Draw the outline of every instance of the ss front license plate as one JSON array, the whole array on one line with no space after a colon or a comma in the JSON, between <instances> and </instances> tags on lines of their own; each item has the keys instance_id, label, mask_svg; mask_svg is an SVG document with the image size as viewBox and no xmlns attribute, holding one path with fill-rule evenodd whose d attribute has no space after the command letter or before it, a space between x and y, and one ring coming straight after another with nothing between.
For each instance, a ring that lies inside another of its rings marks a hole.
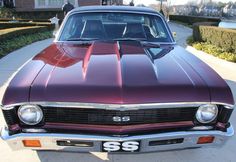
<instances>
[{"instance_id":1,"label":"ss front license plate","mask_svg":"<svg viewBox=\"0 0 236 162\"><path fill-rule=\"evenodd\" d=\"M102 142L102 150L105 152L138 152L140 147L140 142L138 141L129 141L121 142L117 142L113 141L115 142Z\"/></svg>"}]
</instances>

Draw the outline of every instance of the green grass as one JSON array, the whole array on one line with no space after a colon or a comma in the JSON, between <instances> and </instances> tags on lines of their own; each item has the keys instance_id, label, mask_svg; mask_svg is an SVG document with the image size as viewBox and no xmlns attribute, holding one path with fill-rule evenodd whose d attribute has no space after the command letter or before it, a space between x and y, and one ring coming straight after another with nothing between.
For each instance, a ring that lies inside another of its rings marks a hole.
<instances>
[{"instance_id":1,"label":"green grass","mask_svg":"<svg viewBox=\"0 0 236 162\"><path fill-rule=\"evenodd\" d=\"M26 35L19 36L15 38L13 38L9 40L0 42L0 58L4 56L13 51L30 44L34 42L50 38L52 38L52 31L42 31L44 32L37 33Z\"/></svg>"},{"instance_id":2,"label":"green grass","mask_svg":"<svg viewBox=\"0 0 236 162\"><path fill-rule=\"evenodd\" d=\"M236 64L236 53L234 53L228 52L221 48L215 45L211 44L208 42L194 42L193 38L192 36L187 39L187 43L195 48L195 49L203 51L214 56L231 62L235 62Z\"/></svg>"}]
</instances>

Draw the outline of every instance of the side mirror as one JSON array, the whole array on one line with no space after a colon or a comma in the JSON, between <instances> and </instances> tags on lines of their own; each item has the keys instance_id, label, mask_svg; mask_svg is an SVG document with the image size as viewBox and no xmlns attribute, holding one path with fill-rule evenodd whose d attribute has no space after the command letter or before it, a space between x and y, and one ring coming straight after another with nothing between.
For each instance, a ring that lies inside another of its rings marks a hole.
<instances>
[{"instance_id":1,"label":"side mirror","mask_svg":"<svg viewBox=\"0 0 236 162\"><path fill-rule=\"evenodd\" d=\"M173 37L176 38L177 37L177 33L176 32L172 32Z\"/></svg>"}]
</instances>

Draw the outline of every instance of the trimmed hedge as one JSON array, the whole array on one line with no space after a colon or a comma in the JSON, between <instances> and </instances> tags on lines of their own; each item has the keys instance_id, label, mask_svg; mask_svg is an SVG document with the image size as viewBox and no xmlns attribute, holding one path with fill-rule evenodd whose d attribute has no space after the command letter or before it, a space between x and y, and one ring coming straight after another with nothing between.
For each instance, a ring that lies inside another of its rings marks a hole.
<instances>
[{"instance_id":1,"label":"trimmed hedge","mask_svg":"<svg viewBox=\"0 0 236 162\"><path fill-rule=\"evenodd\" d=\"M177 21L189 24L189 25L193 25L194 23L201 22L214 22L219 23L221 21L220 18L213 18L205 17L197 16L193 16L177 15L171 15L169 16L170 20Z\"/></svg>"},{"instance_id":2,"label":"trimmed hedge","mask_svg":"<svg viewBox=\"0 0 236 162\"><path fill-rule=\"evenodd\" d=\"M51 29L55 28L55 25L51 24L52 23L42 22L32 22L34 23L27 22L29 23L25 22L0 22L0 29L14 28L18 27L22 27L35 26L46 26Z\"/></svg>"},{"instance_id":3,"label":"trimmed hedge","mask_svg":"<svg viewBox=\"0 0 236 162\"><path fill-rule=\"evenodd\" d=\"M33 22L50 22L50 20L48 19L21 19L17 18L16 20L22 22L28 22L32 21ZM14 20L11 18L0 18L0 22L8 22Z\"/></svg>"},{"instance_id":4,"label":"trimmed hedge","mask_svg":"<svg viewBox=\"0 0 236 162\"><path fill-rule=\"evenodd\" d=\"M13 51L25 46L34 42L50 38L52 38L52 31L43 31L45 32L40 32L32 34L24 35L18 36L20 37L15 37L11 39L8 39L3 42L0 41L0 58L4 56Z\"/></svg>"},{"instance_id":5,"label":"trimmed hedge","mask_svg":"<svg viewBox=\"0 0 236 162\"><path fill-rule=\"evenodd\" d=\"M33 26L31 27L25 27L13 28L0 30L0 42L4 42L4 41L18 37L24 35L36 33L48 31L51 29L45 26Z\"/></svg>"},{"instance_id":6,"label":"trimmed hedge","mask_svg":"<svg viewBox=\"0 0 236 162\"><path fill-rule=\"evenodd\" d=\"M27 19L31 19L35 20L42 19L47 19L47 20L51 18L56 16L57 15L59 19L63 19L64 17L64 15L62 11L60 10L62 9L55 9L55 11L51 11L53 9L50 9L50 11L45 11L46 10L38 11L20 11L16 12L16 18Z\"/></svg>"},{"instance_id":7,"label":"trimmed hedge","mask_svg":"<svg viewBox=\"0 0 236 162\"><path fill-rule=\"evenodd\" d=\"M207 42L214 45L219 47L223 49L227 52L231 52L236 54L236 30L226 29L213 26L195 25L193 29L193 35L194 41L203 42Z\"/></svg>"},{"instance_id":8,"label":"trimmed hedge","mask_svg":"<svg viewBox=\"0 0 236 162\"><path fill-rule=\"evenodd\" d=\"M215 22L201 22L197 23L194 23L192 29L193 27L193 40L196 41L202 41L199 29L199 26L218 26L219 23Z\"/></svg>"},{"instance_id":9,"label":"trimmed hedge","mask_svg":"<svg viewBox=\"0 0 236 162\"><path fill-rule=\"evenodd\" d=\"M15 9L3 7L0 7L0 18L13 18L11 17L15 16Z\"/></svg>"}]
</instances>

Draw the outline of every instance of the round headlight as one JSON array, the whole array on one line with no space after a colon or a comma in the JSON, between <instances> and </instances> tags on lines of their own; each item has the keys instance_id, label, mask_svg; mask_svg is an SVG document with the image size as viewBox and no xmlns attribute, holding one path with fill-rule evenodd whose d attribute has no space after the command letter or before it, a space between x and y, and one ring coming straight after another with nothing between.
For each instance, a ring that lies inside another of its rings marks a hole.
<instances>
[{"instance_id":1,"label":"round headlight","mask_svg":"<svg viewBox=\"0 0 236 162\"><path fill-rule=\"evenodd\" d=\"M26 124L31 125L35 125L41 122L41 121L43 117L43 113L40 107L36 105L25 105L21 106L18 110L18 116L21 121Z\"/></svg>"},{"instance_id":2,"label":"round headlight","mask_svg":"<svg viewBox=\"0 0 236 162\"><path fill-rule=\"evenodd\" d=\"M201 123L209 123L216 119L218 113L218 109L216 105L212 105L208 104L210 105L203 105L199 107L196 113L196 119Z\"/></svg>"}]
</instances>

